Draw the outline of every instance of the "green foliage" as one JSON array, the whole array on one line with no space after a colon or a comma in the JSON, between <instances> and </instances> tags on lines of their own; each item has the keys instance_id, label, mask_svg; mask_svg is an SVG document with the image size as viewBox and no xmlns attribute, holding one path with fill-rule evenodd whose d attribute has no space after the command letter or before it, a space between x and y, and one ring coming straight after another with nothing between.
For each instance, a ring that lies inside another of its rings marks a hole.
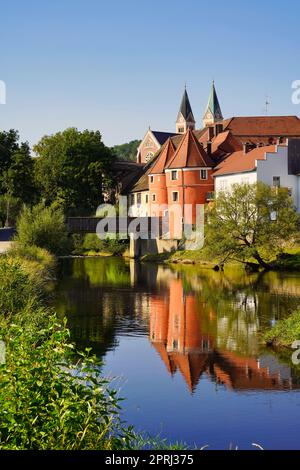
<instances>
[{"instance_id":1,"label":"green foliage","mask_svg":"<svg viewBox=\"0 0 300 470\"><path fill-rule=\"evenodd\" d=\"M81 215L94 213L99 204L103 201L103 192L112 182L112 164L114 157L110 149L106 147L102 141L100 132L85 131L81 132L74 128L70 128L54 135L43 137L34 149L38 157L35 163L35 178L42 197L48 205L53 203L57 206L61 206L69 215Z\"/></svg>"},{"instance_id":2,"label":"green foliage","mask_svg":"<svg viewBox=\"0 0 300 470\"><path fill-rule=\"evenodd\" d=\"M136 161L137 150L141 142L140 140L134 140L124 144L114 146L111 150L117 158L121 160L125 160Z\"/></svg>"},{"instance_id":3,"label":"green foliage","mask_svg":"<svg viewBox=\"0 0 300 470\"><path fill-rule=\"evenodd\" d=\"M26 272L27 266L22 261L3 256L0 260L0 306L2 315L0 317L0 340L6 343L6 364L0 366L1 383L0 394L0 450L36 450L53 449L76 450L99 449L120 449L128 447L132 435L130 430L122 425L119 415L119 401L114 390L110 389L106 380L100 376L100 362L88 353L74 354L74 346L70 344L69 333L65 324L61 324L50 309L44 307L39 296L39 285L37 277L33 278ZM35 250L40 257L42 253Z\"/></svg>"},{"instance_id":4,"label":"green foliage","mask_svg":"<svg viewBox=\"0 0 300 470\"><path fill-rule=\"evenodd\" d=\"M296 340L300 340L300 309L291 314L285 319L278 321L272 329L266 332L263 336L264 340L268 343L278 346L282 346L291 347L292 343Z\"/></svg>"},{"instance_id":5,"label":"green foliage","mask_svg":"<svg viewBox=\"0 0 300 470\"><path fill-rule=\"evenodd\" d=\"M288 195L287 189L283 188L274 189L261 183L255 185L234 185L232 192L223 192L219 194L212 209L209 213L206 228L206 250L213 256L224 260L235 259L242 261L254 259L264 268L268 267L271 259L277 254L281 252L286 244L292 240L299 226L299 217L294 208L292 200ZM276 214L276 220L271 220L271 214Z\"/></svg>"},{"instance_id":6,"label":"green foliage","mask_svg":"<svg viewBox=\"0 0 300 470\"><path fill-rule=\"evenodd\" d=\"M13 197L7 194L0 196L0 226L4 227L6 222L8 222L8 225L12 227L15 225L17 219L22 207L22 201L18 198Z\"/></svg>"},{"instance_id":7,"label":"green foliage","mask_svg":"<svg viewBox=\"0 0 300 470\"><path fill-rule=\"evenodd\" d=\"M34 246L46 249L52 253L57 255L62 254L66 254L69 248L69 243L66 226L64 220L64 215L62 209L55 209L52 207L47 207L41 203L32 208L24 207L17 222L17 231L16 242L23 247L27 247Z\"/></svg>"},{"instance_id":8,"label":"green foliage","mask_svg":"<svg viewBox=\"0 0 300 470\"><path fill-rule=\"evenodd\" d=\"M30 149L28 143L19 143L19 136L16 130L11 130L7 132L0 132L0 194L6 194L11 198L21 200L26 203L32 203L36 198L36 189L34 184L33 169L34 164L30 154Z\"/></svg>"},{"instance_id":9,"label":"green foliage","mask_svg":"<svg viewBox=\"0 0 300 470\"><path fill-rule=\"evenodd\" d=\"M74 252L77 254L93 254L108 253L117 256L122 255L128 246L128 240L124 240L117 238L115 239L107 238L104 240L99 239L96 234L86 234L83 239L79 237L73 238L74 242Z\"/></svg>"}]
</instances>

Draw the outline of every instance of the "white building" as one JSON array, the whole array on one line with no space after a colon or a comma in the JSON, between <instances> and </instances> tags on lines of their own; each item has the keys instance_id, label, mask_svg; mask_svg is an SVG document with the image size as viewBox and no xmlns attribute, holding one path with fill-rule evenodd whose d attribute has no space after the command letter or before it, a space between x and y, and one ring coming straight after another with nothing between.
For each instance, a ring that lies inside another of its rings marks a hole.
<instances>
[{"instance_id":1,"label":"white building","mask_svg":"<svg viewBox=\"0 0 300 470\"><path fill-rule=\"evenodd\" d=\"M252 184L258 182L262 182L271 186L284 187L288 188L298 212L300 212L300 139L291 139L285 144L258 147L248 152L245 145L244 150L235 152L230 155L217 166L214 174L215 182L215 190L216 196L222 191L229 191L234 184L241 184L245 183Z\"/></svg>"}]
</instances>

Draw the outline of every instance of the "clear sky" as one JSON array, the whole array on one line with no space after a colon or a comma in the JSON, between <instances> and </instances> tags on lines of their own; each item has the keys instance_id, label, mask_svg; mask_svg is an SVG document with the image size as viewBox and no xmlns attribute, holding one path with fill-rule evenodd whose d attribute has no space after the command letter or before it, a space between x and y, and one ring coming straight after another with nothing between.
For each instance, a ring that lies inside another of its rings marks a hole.
<instances>
[{"instance_id":1,"label":"clear sky","mask_svg":"<svg viewBox=\"0 0 300 470\"><path fill-rule=\"evenodd\" d=\"M193 111L199 128L208 97L211 82L214 78L224 118L234 115L262 115L267 94L270 98L269 114L300 114L300 105L293 105L291 99L291 83L300 78L299 56L300 52L300 32L299 27L300 5L298 0L207 1L193 0L23 0L0 0L0 80L5 81L7 88L7 105L0 105L0 129L17 128L20 132L22 139L34 144L44 135L72 126L100 130L107 145L119 144L143 136L148 126L155 130L174 131L176 117L186 80Z\"/></svg>"}]
</instances>

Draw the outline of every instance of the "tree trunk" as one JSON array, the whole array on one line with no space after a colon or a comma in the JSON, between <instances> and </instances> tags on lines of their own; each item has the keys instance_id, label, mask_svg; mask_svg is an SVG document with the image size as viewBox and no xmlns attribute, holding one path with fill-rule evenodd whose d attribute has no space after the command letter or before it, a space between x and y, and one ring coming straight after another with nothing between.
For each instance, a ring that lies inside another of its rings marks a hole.
<instances>
[{"instance_id":1,"label":"tree trunk","mask_svg":"<svg viewBox=\"0 0 300 470\"><path fill-rule=\"evenodd\" d=\"M258 260L259 265L265 269L267 270L271 268L270 264L266 263L261 257L257 251L253 254L254 260L255 258L257 262Z\"/></svg>"}]
</instances>

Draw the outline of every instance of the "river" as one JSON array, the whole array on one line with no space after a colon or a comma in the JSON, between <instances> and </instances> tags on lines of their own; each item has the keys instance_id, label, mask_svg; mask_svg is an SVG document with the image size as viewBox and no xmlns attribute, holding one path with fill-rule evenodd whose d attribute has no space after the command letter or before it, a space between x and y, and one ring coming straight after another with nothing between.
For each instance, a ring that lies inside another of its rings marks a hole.
<instances>
[{"instance_id":1,"label":"river","mask_svg":"<svg viewBox=\"0 0 300 470\"><path fill-rule=\"evenodd\" d=\"M55 303L59 314L67 317L72 336L79 349L90 347L103 361L103 373L111 378L113 385L125 399L122 403L122 418L139 430L144 430L155 436L159 434L170 441L183 441L196 446L209 445L211 449L226 449L237 446L241 449L250 449L253 443L258 443L266 449L300 449L300 367L292 364L290 351L275 353L261 344L260 333L300 305L300 273L270 273L248 275L238 268L228 269L223 273L191 266L165 266L124 260L120 258L79 258L62 261L60 278Z\"/></svg>"}]
</instances>

